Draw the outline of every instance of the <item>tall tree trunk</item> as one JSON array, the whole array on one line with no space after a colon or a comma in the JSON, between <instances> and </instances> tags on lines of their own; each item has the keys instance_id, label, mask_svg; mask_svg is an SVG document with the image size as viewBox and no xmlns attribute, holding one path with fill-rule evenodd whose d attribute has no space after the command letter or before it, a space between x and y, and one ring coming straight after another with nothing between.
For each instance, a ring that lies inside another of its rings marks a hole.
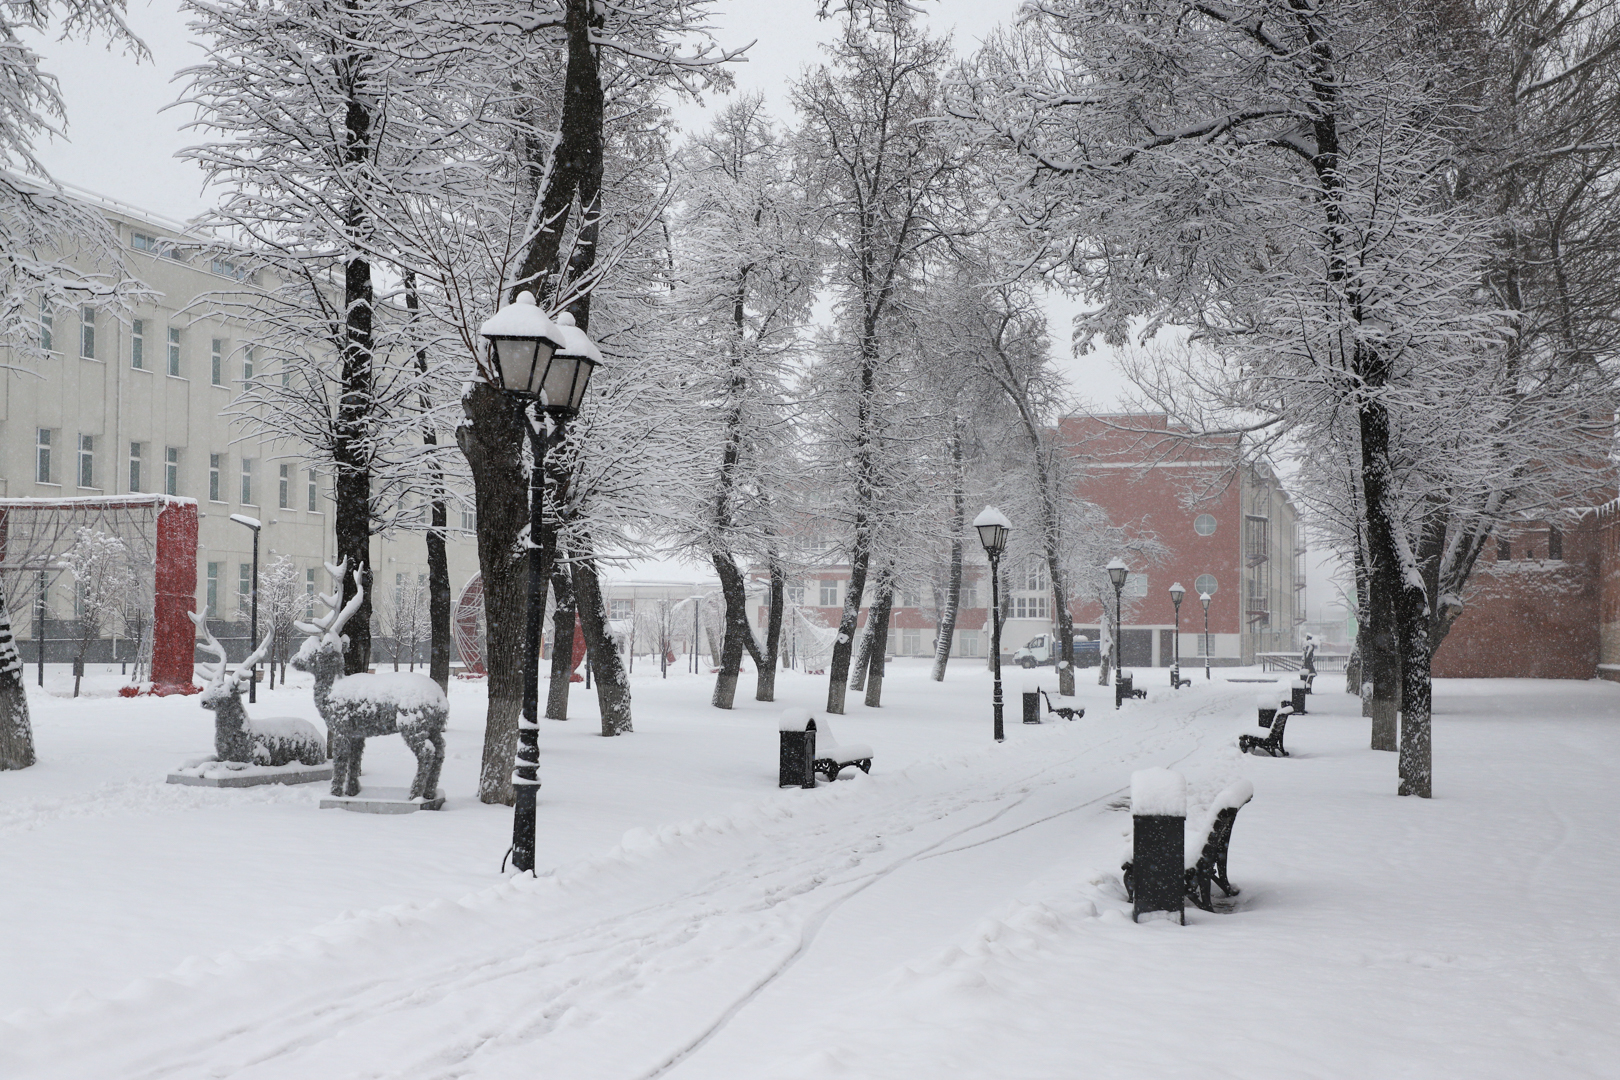
<instances>
[{"instance_id":1,"label":"tall tree trunk","mask_svg":"<svg viewBox=\"0 0 1620 1080\"><path fill-rule=\"evenodd\" d=\"M943 681L952 648L960 601L963 564L963 537L966 521L966 478L963 446L962 417L954 414L950 445L953 479L950 569L945 601L936 633L934 662L930 677L937 682Z\"/></svg>"},{"instance_id":2,"label":"tall tree trunk","mask_svg":"<svg viewBox=\"0 0 1620 1080\"><path fill-rule=\"evenodd\" d=\"M1416 560L1400 530L1400 520L1392 510L1395 497L1393 472L1389 456L1389 417L1381 399L1373 396L1359 407L1362 476L1368 544L1370 593L1375 614L1382 603L1393 624L1400 674L1401 707L1400 778L1399 793L1430 797L1432 793L1429 723L1431 710L1428 629L1428 603ZM1390 362L1386 357L1371 354L1357 367L1374 387L1387 385Z\"/></svg>"},{"instance_id":3,"label":"tall tree trunk","mask_svg":"<svg viewBox=\"0 0 1620 1080\"><path fill-rule=\"evenodd\" d=\"M451 588L449 578L446 541L448 523L446 498L442 468L431 450L428 456L429 502L429 529L426 536L430 626L430 649L429 676L448 693L452 643ZM405 271L403 277L406 305L414 324L419 317L420 300L414 271ZM417 371L425 377L429 371L427 349L419 345L415 354ZM434 447L438 446L438 433L430 427L423 427L423 446ZM432 406L424 393L420 402L424 413ZM411 657L414 670L415 655L414 639Z\"/></svg>"},{"instance_id":4,"label":"tall tree trunk","mask_svg":"<svg viewBox=\"0 0 1620 1080\"><path fill-rule=\"evenodd\" d=\"M554 563L551 581L556 600L553 618L553 654L551 662L546 717L556 720L566 720L571 679L574 668L574 650L577 616L577 603L569 568L560 561Z\"/></svg>"},{"instance_id":5,"label":"tall tree trunk","mask_svg":"<svg viewBox=\"0 0 1620 1080\"><path fill-rule=\"evenodd\" d=\"M881 575L869 618L871 629L864 705L875 708L881 706L881 696L886 660L888 631L894 596L894 577L892 563Z\"/></svg>"},{"instance_id":6,"label":"tall tree trunk","mask_svg":"<svg viewBox=\"0 0 1620 1080\"><path fill-rule=\"evenodd\" d=\"M479 563L482 576L487 641L488 703L479 785L480 801L510 805L513 800L511 778L524 691L523 674L527 580L526 561L518 549L518 537L528 522L527 490L521 453L523 412L508 395L482 382L473 382L464 393L463 406L468 422L457 427L457 441L473 473Z\"/></svg>"},{"instance_id":7,"label":"tall tree trunk","mask_svg":"<svg viewBox=\"0 0 1620 1080\"><path fill-rule=\"evenodd\" d=\"M767 561L770 578L766 644L764 653L758 662L756 674L756 701L774 701L774 688L777 662L782 653L782 625L785 607L786 571L774 546L767 549Z\"/></svg>"},{"instance_id":8,"label":"tall tree trunk","mask_svg":"<svg viewBox=\"0 0 1620 1080\"><path fill-rule=\"evenodd\" d=\"M581 624L589 652L588 662L594 675L601 717L601 733L604 737L632 733L631 698L627 675L621 657L608 632L608 615L597 577L588 537L582 539L579 553L574 562L574 583Z\"/></svg>"},{"instance_id":9,"label":"tall tree trunk","mask_svg":"<svg viewBox=\"0 0 1620 1080\"><path fill-rule=\"evenodd\" d=\"M875 604L868 609L867 621L859 631L859 638L853 659L851 672L848 685L850 690L858 692L864 691L870 663L870 658L875 627Z\"/></svg>"},{"instance_id":10,"label":"tall tree trunk","mask_svg":"<svg viewBox=\"0 0 1620 1080\"><path fill-rule=\"evenodd\" d=\"M745 651L753 658L757 670L765 664L747 617L747 600L745 583L731 555L717 549L710 556L721 584L724 627L718 675L711 702L715 708L729 709L733 706L741 660Z\"/></svg>"},{"instance_id":11,"label":"tall tree trunk","mask_svg":"<svg viewBox=\"0 0 1620 1080\"><path fill-rule=\"evenodd\" d=\"M9 611L4 592L0 588L0 771L26 768L35 764L36 759L23 675L23 664L12 633Z\"/></svg>"}]
</instances>

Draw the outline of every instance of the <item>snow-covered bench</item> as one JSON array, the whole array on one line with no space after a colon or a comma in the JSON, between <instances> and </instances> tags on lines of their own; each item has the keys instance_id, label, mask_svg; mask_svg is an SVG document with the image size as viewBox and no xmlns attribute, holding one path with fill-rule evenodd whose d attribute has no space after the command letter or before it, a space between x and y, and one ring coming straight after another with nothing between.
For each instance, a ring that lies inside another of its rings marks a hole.
<instances>
[{"instance_id":1,"label":"snow-covered bench","mask_svg":"<svg viewBox=\"0 0 1620 1080\"><path fill-rule=\"evenodd\" d=\"M1241 892L1229 882L1227 875L1228 849L1237 812L1253 798L1254 790L1251 781L1240 780L1222 790L1203 813L1187 821L1184 844L1186 897L1205 911L1214 911L1211 896L1211 885L1219 886L1227 898ZM1135 900L1131 860L1128 853L1122 864L1122 878L1128 899Z\"/></svg>"},{"instance_id":2,"label":"snow-covered bench","mask_svg":"<svg viewBox=\"0 0 1620 1080\"><path fill-rule=\"evenodd\" d=\"M853 765L859 767L863 773L869 773L873 756L871 748L864 744L838 745L826 719L816 719L814 770L823 774L830 781L836 780L841 769L846 766Z\"/></svg>"},{"instance_id":3,"label":"snow-covered bench","mask_svg":"<svg viewBox=\"0 0 1620 1080\"><path fill-rule=\"evenodd\" d=\"M1289 756L1283 744L1285 730L1287 719L1294 712L1291 701L1283 701L1271 722L1268 736L1263 738L1255 735L1239 735L1238 746L1241 752L1263 753L1269 756Z\"/></svg>"}]
</instances>

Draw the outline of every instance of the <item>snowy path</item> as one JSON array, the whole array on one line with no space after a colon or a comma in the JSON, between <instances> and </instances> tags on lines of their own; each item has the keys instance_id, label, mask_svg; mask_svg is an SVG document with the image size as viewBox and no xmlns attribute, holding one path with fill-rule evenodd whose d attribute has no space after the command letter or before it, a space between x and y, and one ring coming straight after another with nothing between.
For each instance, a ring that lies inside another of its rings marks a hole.
<instances>
[{"instance_id":1,"label":"snowy path","mask_svg":"<svg viewBox=\"0 0 1620 1080\"><path fill-rule=\"evenodd\" d=\"M123 812L125 844L151 830L189 841L211 828L251 829L256 843L292 846L301 835L387 841L386 859L356 849L357 866L409 865L402 853L430 854L418 900L308 917L320 900L364 895L364 881L296 881L280 898L255 876L231 892L229 876L251 865L242 859L211 866L200 880L241 912L232 951L146 964L149 977L101 984L0 1018L0 1076L6 1080L159 1080L203 1077L437 1080L551 1075L571 1080L954 1079L1056 1080L1057 1077L1608 1077L1620 1056L1620 934L1605 913L1620 885L1611 824L1620 815L1620 686L1564 683L1441 683L1437 693L1438 798L1425 803L1393 796L1393 756L1365 751L1365 722L1340 692L1312 698L1312 711L1289 726L1294 758L1276 761L1238 756L1232 737L1249 727L1254 687L1216 682L1114 712L1090 686L1086 720L1034 729L1016 727L1004 746L985 737L981 700L963 701L962 688L895 679L894 705L837 721L840 734L874 742L880 752L873 775L813 790L772 791L763 779L775 726L763 710L670 712L631 741L548 728L550 780L541 814L552 829L587 830L612 801L585 808L595 788L643 819L682 822L631 831L607 854L566 858L542 878L508 881L453 900L455 882L489 880L483 865L506 816L495 807L388 821L341 814L335 821L282 792L240 799L155 794L120 780L0 802L0 861L14 850L67 873ZM1180 764L1197 804L1240 774L1254 781L1234 842L1233 878L1244 887L1229 913L1134 926L1116 880L1129 771L1146 764ZM139 957L175 953L188 936L155 918L166 898L132 895L141 917L110 923L109 909L65 893L63 912L99 911L102 923L28 909L41 934L90 969L87 948ZM700 791L659 787L660 767L716 788L704 804ZM669 815L669 806L731 807L724 813ZM18 948L19 931L0 919L0 947Z\"/></svg>"},{"instance_id":2,"label":"snowy path","mask_svg":"<svg viewBox=\"0 0 1620 1080\"><path fill-rule=\"evenodd\" d=\"M972 758L929 762L808 792L784 791L743 814L633 835L614 853L546 879L506 884L461 901L378 912L137 984L111 1000L43 1019L0 1053L0 1062L62 1076L286 1076L497 1077L550 1069L571 1077L652 1077L666 1069L728 1027L812 957L818 966L853 959L860 970L885 970L922 946L948 941L1022 882L998 853L1010 841L1024 844L1017 865L1026 878L1063 853L1024 834L1117 795L1131 760L1176 760L1199 746L1198 730L1186 715L1149 722L1130 715L1053 728ZM862 930L850 904L866 897L882 911L886 886L904 902L916 886L890 880L919 873L932 856L953 860L946 877L967 875L995 886L888 950L869 948L893 913ZM101 1033L95 1045L77 1045L75 1061L49 1060L87 1023ZM819 940L833 919L841 919L835 944Z\"/></svg>"}]
</instances>

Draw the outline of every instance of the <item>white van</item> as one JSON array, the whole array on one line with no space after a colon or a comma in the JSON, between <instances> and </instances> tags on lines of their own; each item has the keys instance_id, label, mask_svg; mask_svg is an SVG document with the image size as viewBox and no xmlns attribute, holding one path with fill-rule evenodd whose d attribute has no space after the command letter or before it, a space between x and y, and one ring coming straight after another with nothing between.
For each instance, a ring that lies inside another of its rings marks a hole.
<instances>
[{"instance_id":1,"label":"white van","mask_svg":"<svg viewBox=\"0 0 1620 1080\"><path fill-rule=\"evenodd\" d=\"M1039 666L1055 665L1061 654L1059 638L1055 632L1035 636L1012 655L1012 662L1027 669ZM1099 661L1099 642L1075 634L1073 641L1076 667L1095 667Z\"/></svg>"}]
</instances>

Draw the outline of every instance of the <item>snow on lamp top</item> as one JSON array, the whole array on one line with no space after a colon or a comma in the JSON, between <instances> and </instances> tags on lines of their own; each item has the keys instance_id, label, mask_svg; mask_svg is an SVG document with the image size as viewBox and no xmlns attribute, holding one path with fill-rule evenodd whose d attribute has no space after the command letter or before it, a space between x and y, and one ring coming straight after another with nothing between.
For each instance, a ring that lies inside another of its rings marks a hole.
<instances>
[{"instance_id":1,"label":"snow on lamp top","mask_svg":"<svg viewBox=\"0 0 1620 1080\"><path fill-rule=\"evenodd\" d=\"M979 533L982 545L987 553L993 557L998 556L1004 551L1008 535L1011 529L1011 522L999 508L987 505L972 522L973 526Z\"/></svg>"},{"instance_id":2,"label":"snow on lamp top","mask_svg":"<svg viewBox=\"0 0 1620 1080\"><path fill-rule=\"evenodd\" d=\"M1181 773L1167 769L1155 767L1133 773L1131 783L1131 811L1133 816L1160 816L1185 817L1187 804L1185 779Z\"/></svg>"},{"instance_id":3,"label":"snow on lamp top","mask_svg":"<svg viewBox=\"0 0 1620 1080\"><path fill-rule=\"evenodd\" d=\"M1105 566L1110 579L1116 589L1122 589L1130 570L1121 558L1116 557Z\"/></svg>"},{"instance_id":4,"label":"snow on lamp top","mask_svg":"<svg viewBox=\"0 0 1620 1080\"><path fill-rule=\"evenodd\" d=\"M539 394L553 354L562 339L562 331L538 306L532 293L524 291L480 326L479 334L491 342L497 382L503 389L532 396Z\"/></svg>"}]
</instances>

